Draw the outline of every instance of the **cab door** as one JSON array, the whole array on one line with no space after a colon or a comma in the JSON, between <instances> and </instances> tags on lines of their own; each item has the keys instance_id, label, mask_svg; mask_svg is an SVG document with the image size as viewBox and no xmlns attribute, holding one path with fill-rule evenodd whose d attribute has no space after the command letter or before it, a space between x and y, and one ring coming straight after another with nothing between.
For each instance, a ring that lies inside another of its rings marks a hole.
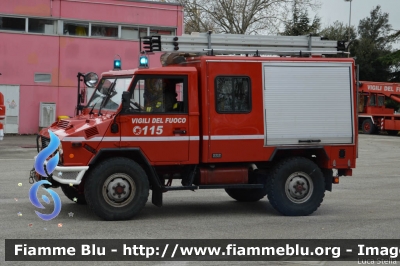
<instances>
[{"instance_id":1,"label":"cab door","mask_svg":"<svg viewBox=\"0 0 400 266\"><path fill-rule=\"evenodd\" d=\"M188 89L188 77L185 75L138 75L135 78L130 89L131 97L129 111L121 115L121 145L127 147L138 147L150 161L159 163L182 162L188 161L189 157L189 130L188 99L187 95Z\"/></svg>"}]
</instances>

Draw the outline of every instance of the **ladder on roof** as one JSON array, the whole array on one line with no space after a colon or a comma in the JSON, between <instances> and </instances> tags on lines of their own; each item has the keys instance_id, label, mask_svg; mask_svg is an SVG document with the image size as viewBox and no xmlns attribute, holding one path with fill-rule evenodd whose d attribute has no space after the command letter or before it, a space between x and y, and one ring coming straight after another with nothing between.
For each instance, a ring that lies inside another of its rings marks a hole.
<instances>
[{"instance_id":1,"label":"ladder on roof","mask_svg":"<svg viewBox=\"0 0 400 266\"><path fill-rule=\"evenodd\" d=\"M303 55L315 55L330 54L345 53L345 41L337 41L327 40L320 37L310 36L273 36L234 34L211 34L210 30L208 33L192 33L191 35L173 36L151 36L141 37L140 44L140 50L147 53L157 51L177 53L206 53L210 55L223 54L253 54L257 56L262 54L279 55L292 55L296 54Z\"/></svg>"}]
</instances>

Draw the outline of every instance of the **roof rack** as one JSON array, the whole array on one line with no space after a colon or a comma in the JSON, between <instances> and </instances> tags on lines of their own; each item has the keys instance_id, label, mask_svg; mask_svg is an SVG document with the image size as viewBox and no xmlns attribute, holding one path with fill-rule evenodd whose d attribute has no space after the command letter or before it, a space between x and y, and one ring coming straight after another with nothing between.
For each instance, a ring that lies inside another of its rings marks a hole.
<instances>
[{"instance_id":1,"label":"roof rack","mask_svg":"<svg viewBox=\"0 0 400 266\"><path fill-rule=\"evenodd\" d=\"M306 35L308 36L275 36L255 35L233 34L214 34L210 31L207 33L192 33L191 35L173 36L151 36L141 37L140 44L140 48L141 52L152 52L157 51L168 52L191 53L205 53L210 55L225 54L253 54L257 56L264 54L275 55L292 55L296 54L303 55L312 55L335 54L341 53L345 54L345 41L337 41L327 40L318 36ZM143 51L142 48L142 41L143 43Z\"/></svg>"}]
</instances>

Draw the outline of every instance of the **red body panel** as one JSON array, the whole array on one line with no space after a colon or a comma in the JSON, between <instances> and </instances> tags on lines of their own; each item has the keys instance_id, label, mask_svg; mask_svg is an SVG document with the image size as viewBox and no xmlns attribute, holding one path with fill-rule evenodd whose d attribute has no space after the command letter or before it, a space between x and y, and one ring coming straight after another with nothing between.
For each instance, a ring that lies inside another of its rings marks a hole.
<instances>
[{"instance_id":1,"label":"red body panel","mask_svg":"<svg viewBox=\"0 0 400 266\"><path fill-rule=\"evenodd\" d=\"M193 61L196 66L201 76L200 81L201 91L201 134L203 137L201 144L201 162L206 163L229 162L262 162L271 160L275 152L277 147L265 146L263 137L264 131L263 117L262 78L262 72L261 63L267 61L305 61L305 59L299 58L284 58L272 57L268 58L246 57L211 57L203 56L200 62ZM217 75L229 75L236 76L245 75L251 77L252 99L252 109L250 113L244 114L220 114L215 111L214 80ZM340 146L333 145L322 147L330 160L324 162L322 167L333 168L333 161L336 161L336 167L349 168L355 168L356 150L356 144ZM346 151L346 159L340 159L338 153L341 148ZM317 62L326 61L324 58L314 58L311 60L307 58L307 61ZM212 153L223 154L221 158L213 158ZM355 127L355 143L358 143L358 131ZM353 62L353 59L339 59L336 61ZM353 106L356 106L356 92L354 91L354 101ZM354 111L354 121L357 121L357 113ZM241 134L247 136L245 140L240 138ZM353 87L356 87L355 80L352 80ZM301 149L299 146L294 149ZM252 139L248 139L250 135Z\"/></svg>"}]
</instances>

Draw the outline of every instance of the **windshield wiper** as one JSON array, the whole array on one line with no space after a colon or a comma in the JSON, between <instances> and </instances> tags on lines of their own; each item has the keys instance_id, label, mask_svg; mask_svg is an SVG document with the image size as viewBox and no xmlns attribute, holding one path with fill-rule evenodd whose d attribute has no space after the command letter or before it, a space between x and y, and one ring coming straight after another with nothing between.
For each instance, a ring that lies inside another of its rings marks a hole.
<instances>
[{"instance_id":1,"label":"windshield wiper","mask_svg":"<svg viewBox=\"0 0 400 266\"><path fill-rule=\"evenodd\" d=\"M93 106L88 106L88 108L92 107L91 112L90 110L89 115L95 114L93 112L93 110L96 105L95 103Z\"/></svg>"}]
</instances>

